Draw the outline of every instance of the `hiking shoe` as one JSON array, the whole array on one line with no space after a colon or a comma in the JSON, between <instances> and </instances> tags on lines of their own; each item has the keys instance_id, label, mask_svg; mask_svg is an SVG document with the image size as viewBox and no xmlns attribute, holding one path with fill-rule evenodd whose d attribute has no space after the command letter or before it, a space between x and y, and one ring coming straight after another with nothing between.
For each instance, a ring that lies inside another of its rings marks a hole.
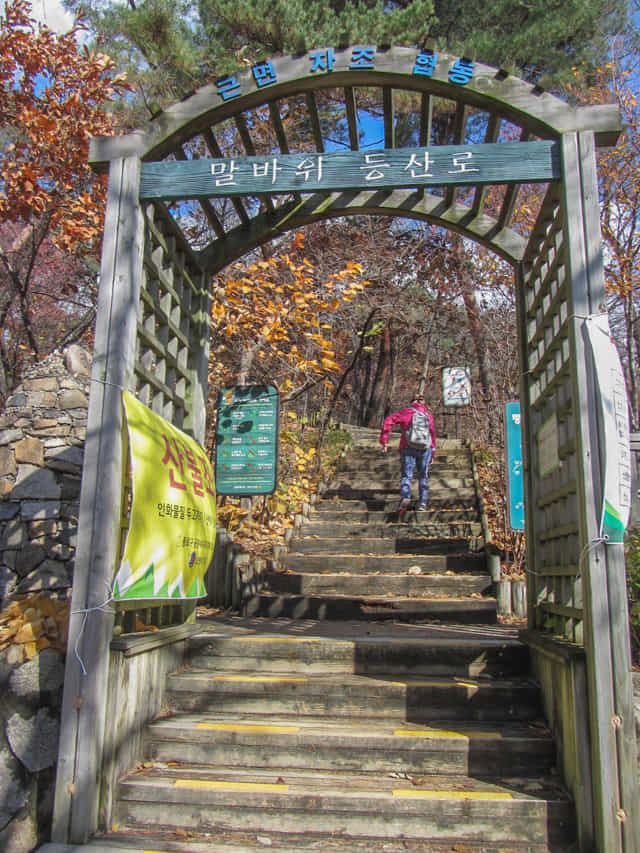
<instances>
[{"instance_id":1,"label":"hiking shoe","mask_svg":"<svg viewBox=\"0 0 640 853\"><path fill-rule=\"evenodd\" d=\"M410 499L401 499L398 510L398 516L401 520L409 507L411 502Z\"/></svg>"},{"instance_id":2,"label":"hiking shoe","mask_svg":"<svg viewBox=\"0 0 640 853\"><path fill-rule=\"evenodd\" d=\"M425 511L427 507L426 508L426 504L419 504L417 508L417 511Z\"/></svg>"}]
</instances>

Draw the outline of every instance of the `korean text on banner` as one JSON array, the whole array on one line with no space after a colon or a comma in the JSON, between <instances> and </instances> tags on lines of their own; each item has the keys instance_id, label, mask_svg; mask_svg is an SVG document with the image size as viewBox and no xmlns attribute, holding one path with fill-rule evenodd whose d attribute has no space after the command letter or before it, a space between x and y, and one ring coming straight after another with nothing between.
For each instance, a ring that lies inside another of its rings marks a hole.
<instances>
[{"instance_id":1,"label":"korean text on banner","mask_svg":"<svg viewBox=\"0 0 640 853\"><path fill-rule=\"evenodd\" d=\"M204 577L213 556L216 528L216 509L213 471L204 450L190 437L167 422L125 391L123 397L128 431L132 476L132 499L128 532L120 567L115 578L113 596L115 600L170 599L198 598L205 595Z\"/></svg>"},{"instance_id":2,"label":"korean text on banner","mask_svg":"<svg viewBox=\"0 0 640 853\"><path fill-rule=\"evenodd\" d=\"M612 340L607 315L589 318L586 324L586 332L591 346L600 399L603 434L604 467L603 484L603 502L600 529L600 535L610 544L622 543L630 512L631 502L631 469L629 415L625 380L618 352Z\"/></svg>"}]
</instances>

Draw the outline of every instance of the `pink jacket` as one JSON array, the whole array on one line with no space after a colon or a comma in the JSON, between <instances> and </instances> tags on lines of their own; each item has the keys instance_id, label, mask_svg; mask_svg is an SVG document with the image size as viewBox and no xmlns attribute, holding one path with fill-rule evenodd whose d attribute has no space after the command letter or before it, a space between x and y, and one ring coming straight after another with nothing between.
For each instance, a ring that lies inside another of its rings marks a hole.
<instances>
[{"instance_id":1,"label":"pink jacket","mask_svg":"<svg viewBox=\"0 0 640 853\"><path fill-rule=\"evenodd\" d=\"M427 412L426 407L422 403L417 403L412 407L407 407L397 412L390 415L384 420L382 430L380 436L380 443L383 447L388 444L391 431L394 426L399 424L401 428L401 434L399 445L400 450L407 447L406 434L410 426L413 415L415 411ZM436 436L434 423L432 414L428 413L433 453L435 453L436 443Z\"/></svg>"}]
</instances>

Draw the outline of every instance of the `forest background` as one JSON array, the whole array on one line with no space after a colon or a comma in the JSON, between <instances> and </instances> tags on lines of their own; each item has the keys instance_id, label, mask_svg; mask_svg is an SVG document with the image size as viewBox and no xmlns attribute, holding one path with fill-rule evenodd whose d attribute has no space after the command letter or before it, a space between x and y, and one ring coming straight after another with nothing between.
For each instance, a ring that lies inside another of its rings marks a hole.
<instances>
[{"instance_id":1,"label":"forest background","mask_svg":"<svg viewBox=\"0 0 640 853\"><path fill-rule=\"evenodd\" d=\"M204 84L262 60L330 44L425 45L505 68L574 104L618 102L626 127L617 147L599 152L600 195L609 318L627 380L633 431L640 429L640 152L638 0L466 0L402 0L394 3L352 0L63 0L75 20L70 32L57 34L37 23L29 0L6 0L0 27L0 405L11 393L27 364L75 340L92 345L105 192L104 179L93 174L86 163L89 137L129 131ZM281 485L274 498L248 510L228 501L220 515L254 547L282 532L318 477L319 439L329 419L378 427L386 414L406 403L411 392L423 388L440 430L473 437L484 447L484 478L496 543L507 559L524 560L523 537L509 530L504 499L502 414L505 402L517 398L519 378L513 273L508 264L451 232L408 220L355 217L310 225L303 232L282 237L225 271L214 281L209 406L213 414L218 389L239 382L272 382L280 388L283 404ZM472 405L456 417L442 407L442 368L466 365L472 376ZM382 147L380 106L364 96L358 102L361 147ZM321 104L322 127L333 148L348 147L348 131L333 103ZM530 187L518 196L514 227L529 230L541 200ZM416 118L409 105L398 105L397 144L412 139ZM446 138L453 118L443 106L434 115L434 143ZM184 216L191 239L197 244L206 223ZM629 575L634 598L640 597L640 567ZM228 212L223 201L216 212L223 219Z\"/></svg>"}]
</instances>

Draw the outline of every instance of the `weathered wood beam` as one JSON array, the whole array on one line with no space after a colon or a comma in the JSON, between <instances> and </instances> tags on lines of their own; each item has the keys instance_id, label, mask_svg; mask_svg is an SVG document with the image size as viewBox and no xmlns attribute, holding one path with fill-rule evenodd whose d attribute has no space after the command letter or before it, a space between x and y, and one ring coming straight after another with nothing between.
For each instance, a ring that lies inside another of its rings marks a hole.
<instances>
[{"instance_id":1,"label":"weathered wood beam","mask_svg":"<svg viewBox=\"0 0 640 853\"><path fill-rule=\"evenodd\" d=\"M280 114L278 102L269 102L268 106L269 108L270 116L276 135L277 140L281 151L284 154L289 154L289 149L288 142ZM296 193L294 197L298 202L300 199L300 195Z\"/></svg>"},{"instance_id":2,"label":"weathered wood beam","mask_svg":"<svg viewBox=\"0 0 640 853\"><path fill-rule=\"evenodd\" d=\"M350 146L351 150L355 151L359 150L359 144L358 121L354 87L347 86L344 91L345 97L345 104L348 127Z\"/></svg>"},{"instance_id":3,"label":"weathered wood beam","mask_svg":"<svg viewBox=\"0 0 640 853\"><path fill-rule=\"evenodd\" d=\"M420 126L420 130L419 143L420 147L428 147L431 143L433 108L433 96L423 93L421 99Z\"/></svg>"},{"instance_id":4,"label":"weathered wood beam","mask_svg":"<svg viewBox=\"0 0 640 853\"><path fill-rule=\"evenodd\" d=\"M393 88L386 86L383 89L383 111L384 133L384 148L390 149L395 147L395 124Z\"/></svg>"},{"instance_id":5,"label":"weathered wood beam","mask_svg":"<svg viewBox=\"0 0 640 853\"><path fill-rule=\"evenodd\" d=\"M408 189L385 191L344 191L330 194L320 193L304 198L301 204L286 202L273 214L260 214L252 219L249 230L238 228L228 233L224 241L216 241L200 253L201 262L210 273L215 273L247 252L286 232L310 223L341 216L364 214L398 216L420 220L452 230L491 249L510 263L516 263L523 257L526 246L525 238L513 231L499 228L496 221L488 216L472 217L469 207L458 204L447 208L442 198Z\"/></svg>"},{"instance_id":6,"label":"weathered wood beam","mask_svg":"<svg viewBox=\"0 0 640 853\"><path fill-rule=\"evenodd\" d=\"M254 144L247 126L244 114L240 113L234 117L239 134L248 156L255 156L256 152ZM263 196L260 201L265 206L267 210L271 211L275 210L273 202L270 196Z\"/></svg>"},{"instance_id":7,"label":"weathered wood beam","mask_svg":"<svg viewBox=\"0 0 640 853\"><path fill-rule=\"evenodd\" d=\"M463 145L465 138L467 124L469 112L468 106L464 103L458 102L456 109L456 113L453 137L453 145ZM448 187L445 196L447 206L452 206L456 201L458 193L458 187L454 185Z\"/></svg>"},{"instance_id":8,"label":"weathered wood beam","mask_svg":"<svg viewBox=\"0 0 640 853\"><path fill-rule=\"evenodd\" d=\"M314 92L307 92L306 96L306 100L313 136L317 151L321 153L325 150L317 104Z\"/></svg>"},{"instance_id":9,"label":"weathered wood beam","mask_svg":"<svg viewBox=\"0 0 640 853\"><path fill-rule=\"evenodd\" d=\"M493 112L489 117L485 138L485 143L492 144L498 141L502 121L500 116ZM474 199L472 206L472 212L474 216L480 215L482 213L488 192L488 187L485 185L478 185L475 189Z\"/></svg>"},{"instance_id":10,"label":"weathered wood beam","mask_svg":"<svg viewBox=\"0 0 640 853\"><path fill-rule=\"evenodd\" d=\"M202 135L212 156L216 158L222 158L223 154L215 136L210 127L203 131ZM249 216L242 200L237 197L233 197L232 202L237 214L243 224L248 224L249 220Z\"/></svg>"},{"instance_id":11,"label":"weathered wood beam","mask_svg":"<svg viewBox=\"0 0 640 853\"><path fill-rule=\"evenodd\" d=\"M224 237L226 232L222 223L219 218L217 213L211 202L206 198L202 198L197 200L215 234L219 237ZM173 153L177 160L185 161L189 162L189 159L181 146Z\"/></svg>"}]
</instances>

